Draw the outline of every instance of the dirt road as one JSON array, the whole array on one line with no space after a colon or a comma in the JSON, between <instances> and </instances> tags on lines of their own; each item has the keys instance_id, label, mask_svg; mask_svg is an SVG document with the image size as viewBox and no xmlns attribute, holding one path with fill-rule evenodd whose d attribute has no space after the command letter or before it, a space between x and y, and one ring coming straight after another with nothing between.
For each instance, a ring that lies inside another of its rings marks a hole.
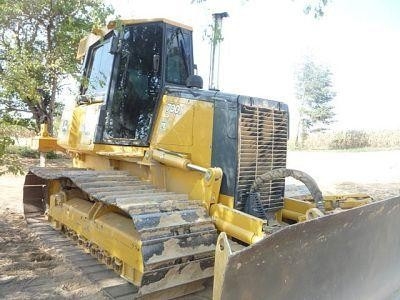
<instances>
[{"instance_id":1,"label":"dirt road","mask_svg":"<svg viewBox=\"0 0 400 300\"><path fill-rule=\"evenodd\" d=\"M72 265L57 255L54 249L46 248L26 226L22 216L22 189L24 178L20 176L1 176L0 181L0 299L47 299L51 298L82 299L105 299L102 293L82 274ZM325 194L362 192L370 194L376 199L382 199L400 194L400 151L383 151L379 152L288 152L288 167L302 170L307 172L314 177ZM69 163L65 161L52 162L61 166ZM210 295L209 291L201 295Z\"/></svg>"}]
</instances>

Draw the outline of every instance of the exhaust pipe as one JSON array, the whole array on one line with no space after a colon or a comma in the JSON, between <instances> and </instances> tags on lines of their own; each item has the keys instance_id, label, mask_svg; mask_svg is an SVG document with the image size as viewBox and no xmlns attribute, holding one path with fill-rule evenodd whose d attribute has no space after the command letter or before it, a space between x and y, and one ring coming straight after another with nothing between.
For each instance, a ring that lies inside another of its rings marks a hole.
<instances>
[{"instance_id":1,"label":"exhaust pipe","mask_svg":"<svg viewBox=\"0 0 400 300\"><path fill-rule=\"evenodd\" d=\"M222 19L229 16L227 12L217 13L213 14L213 28L211 44L210 60L209 85L209 90L219 90L219 72L220 50L220 44L223 40L222 33Z\"/></svg>"}]
</instances>

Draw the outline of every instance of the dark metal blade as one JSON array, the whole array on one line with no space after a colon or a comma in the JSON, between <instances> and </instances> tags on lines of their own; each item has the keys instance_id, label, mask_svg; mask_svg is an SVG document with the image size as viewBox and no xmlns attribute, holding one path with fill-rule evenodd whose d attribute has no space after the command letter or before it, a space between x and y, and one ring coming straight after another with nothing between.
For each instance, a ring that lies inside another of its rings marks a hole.
<instances>
[{"instance_id":1,"label":"dark metal blade","mask_svg":"<svg viewBox=\"0 0 400 300\"><path fill-rule=\"evenodd\" d=\"M400 196L363 206L288 227L241 251L232 254L229 258L222 281L222 299L385 299L397 293L400 287Z\"/></svg>"}]
</instances>

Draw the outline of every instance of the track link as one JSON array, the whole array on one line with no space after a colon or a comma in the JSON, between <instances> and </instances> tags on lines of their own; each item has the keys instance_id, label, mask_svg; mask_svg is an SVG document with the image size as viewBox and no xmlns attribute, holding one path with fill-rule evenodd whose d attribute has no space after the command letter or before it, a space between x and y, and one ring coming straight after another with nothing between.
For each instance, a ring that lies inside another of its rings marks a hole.
<instances>
[{"instance_id":1,"label":"track link","mask_svg":"<svg viewBox=\"0 0 400 300\"><path fill-rule=\"evenodd\" d=\"M148 182L144 182L124 171L99 171L65 168L47 168L33 167L27 176L24 188L24 209L27 217L43 214L45 210L48 197L48 180L58 180L66 189L78 189L94 202L98 201L117 208L129 215L132 220L132 225L140 236L144 268L142 283L137 292L137 296L153 294L163 298L171 297L179 288L182 292L190 286L198 290L201 282L213 275L214 252L217 233L214 225L200 201L189 200L187 195L170 192L156 188ZM163 294L164 290L169 292Z\"/></svg>"},{"instance_id":2,"label":"track link","mask_svg":"<svg viewBox=\"0 0 400 300\"><path fill-rule=\"evenodd\" d=\"M119 300L128 299L133 299L137 294L138 288L127 282L92 256L79 247L78 248L76 243L61 232L53 229L50 224L43 216L31 214L26 220L29 227L40 240L43 245L54 250L65 261L71 264L76 269L94 285L106 296L111 299Z\"/></svg>"}]
</instances>

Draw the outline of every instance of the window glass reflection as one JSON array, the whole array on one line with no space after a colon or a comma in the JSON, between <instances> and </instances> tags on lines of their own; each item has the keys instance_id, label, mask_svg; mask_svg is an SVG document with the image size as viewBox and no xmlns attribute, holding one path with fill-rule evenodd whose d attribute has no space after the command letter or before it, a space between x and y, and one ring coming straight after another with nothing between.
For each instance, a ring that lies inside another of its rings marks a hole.
<instances>
[{"instance_id":1,"label":"window glass reflection","mask_svg":"<svg viewBox=\"0 0 400 300\"><path fill-rule=\"evenodd\" d=\"M154 62L155 58L159 57L161 65L162 29L161 24L148 24L146 25L138 25L125 28L123 34L116 81L112 100L107 109L104 137L105 141L113 139L112 144L117 139L120 144L128 143L141 144L146 144L150 133L150 127L157 98L160 90L161 80L161 66L155 69Z\"/></svg>"},{"instance_id":2,"label":"window glass reflection","mask_svg":"<svg viewBox=\"0 0 400 300\"><path fill-rule=\"evenodd\" d=\"M111 39L109 38L93 49L93 53L90 60L86 80L88 81L83 85L87 87L86 88L85 95L91 95L98 96L104 95L107 93L110 81L112 67L113 61L114 56L109 53L111 44Z\"/></svg>"}]
</instances>

